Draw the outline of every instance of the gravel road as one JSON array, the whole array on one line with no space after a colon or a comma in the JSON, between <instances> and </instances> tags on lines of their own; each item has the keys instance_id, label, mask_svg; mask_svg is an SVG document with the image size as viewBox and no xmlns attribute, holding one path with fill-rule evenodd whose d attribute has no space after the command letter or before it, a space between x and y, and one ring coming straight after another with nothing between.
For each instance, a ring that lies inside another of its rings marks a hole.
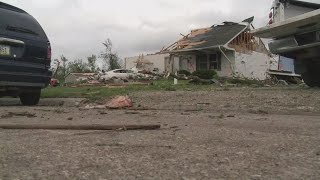
<instances>
[{"instance_id":1,"label":"gravel road","mask_svg":"<svg viewBox=\"0 0 320 180\"><path fill-rule=\"evenodd\" d=\"M161 130L143 131L73 131L51 130L0 130L0 179L101 179L197 179L320 179L320 89L292 88L235 88L233 89L218 89L210 91L192 92L142 92L129 94L136 106L145 107L149 110L84 110L77 99L43 99L40 105L35 107L22 107L16 99L0 99L0 124L33 124L60 125L93 124L114 125L137 124L161 124Z\"/></svg>"}]
</instances>

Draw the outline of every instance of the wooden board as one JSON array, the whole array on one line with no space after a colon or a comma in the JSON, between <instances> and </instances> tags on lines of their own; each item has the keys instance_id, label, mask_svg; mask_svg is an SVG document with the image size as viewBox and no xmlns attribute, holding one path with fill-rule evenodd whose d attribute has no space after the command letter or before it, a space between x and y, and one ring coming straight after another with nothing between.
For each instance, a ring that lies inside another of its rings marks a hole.
<instances>
[{"instance_id":1,"label":"wooden board","mask_svg":"<svg viewBox=\"0 0 320 180\"><path fill-rule=\"evenodd\" d=\"M50 125L30 124L5 124L1 125L0 123L0 129L15 129L34 130L38 129L45 130L151 130L160 129L162 125Z\"/></svg>"}]
</instances>

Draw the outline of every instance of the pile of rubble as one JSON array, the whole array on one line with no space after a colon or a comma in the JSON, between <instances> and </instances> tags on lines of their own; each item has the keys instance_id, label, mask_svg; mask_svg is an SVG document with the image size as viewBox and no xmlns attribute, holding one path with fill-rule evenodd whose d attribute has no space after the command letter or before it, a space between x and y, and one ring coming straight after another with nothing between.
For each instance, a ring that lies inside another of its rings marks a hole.
<instances>
[{"instance_id":1,"label":"pile of rubble","mask_svg":"<svg viewBox=\"0 0 320 180\"><path fill-rule=\"evenodd\" d=\"M162 76L164 75L153 72L143 71L139 71L136 73L134 73L129 76L125 77L119 77L115 76L110 78L103 78L104 72L92 74L84 73L85 74L76 73L69 75L74 77L68 79L72 79L73 80L66 81L66 85L69 86L92 86L119 85L137 84L142 83L149 83L152 81L157 80L164 77Z\"/></svg>"}]
</instances>

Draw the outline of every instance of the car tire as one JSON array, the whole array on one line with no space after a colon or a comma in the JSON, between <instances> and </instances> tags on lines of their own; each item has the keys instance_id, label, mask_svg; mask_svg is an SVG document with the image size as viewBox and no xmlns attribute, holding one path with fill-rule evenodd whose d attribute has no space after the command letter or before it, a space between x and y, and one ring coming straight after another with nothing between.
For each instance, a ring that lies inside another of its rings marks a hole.
<instances>
[{"instance_id":1,"label":"car tire","mask_svg":"<svg viewBox=\"0 0 320 180\"><path fill-rule=\"evenodd\" d=\"M36 90L38 91L29 92L25 92L19 95L21 103L23 104L21 105L28 106L34 106L38 104L40 100L41 90Z\"/></svg>"},{"instance_id":2,"label":"car tire","mask_svg":"<svg viewBox=\"0 0 320 180\"><path fill-rule=\"evenodd\" d=\"M309 86L310 87L320 87L320 80L319 78L320 74L315 67L318 67L316 66L314 67L308 66L307 71L302 74L302 79L304 80L305 84Z\"/></svg>"}]
</instances>

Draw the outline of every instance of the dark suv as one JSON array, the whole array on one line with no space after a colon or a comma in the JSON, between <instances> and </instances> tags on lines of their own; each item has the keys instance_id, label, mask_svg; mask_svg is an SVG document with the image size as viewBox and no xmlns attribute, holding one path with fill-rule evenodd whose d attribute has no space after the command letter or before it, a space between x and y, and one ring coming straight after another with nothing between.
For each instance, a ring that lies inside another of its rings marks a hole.
<instances>
[{"instance_id":1,"label":"dark suv","mask_svg":"<svg viewBox=\"0 0 320 180\"><path fill-rule=\"evenodd\" d=\"M10 5L0 2L0 97L8 96L15 97L19 97L23 105L34 105L38 104L40 97L41 89L47 87L50 82L52 74L50 70L51 58L51 50L50 43L45 33L39 24L31 15L20 9Z\"/></svg>"}]
</instances>

